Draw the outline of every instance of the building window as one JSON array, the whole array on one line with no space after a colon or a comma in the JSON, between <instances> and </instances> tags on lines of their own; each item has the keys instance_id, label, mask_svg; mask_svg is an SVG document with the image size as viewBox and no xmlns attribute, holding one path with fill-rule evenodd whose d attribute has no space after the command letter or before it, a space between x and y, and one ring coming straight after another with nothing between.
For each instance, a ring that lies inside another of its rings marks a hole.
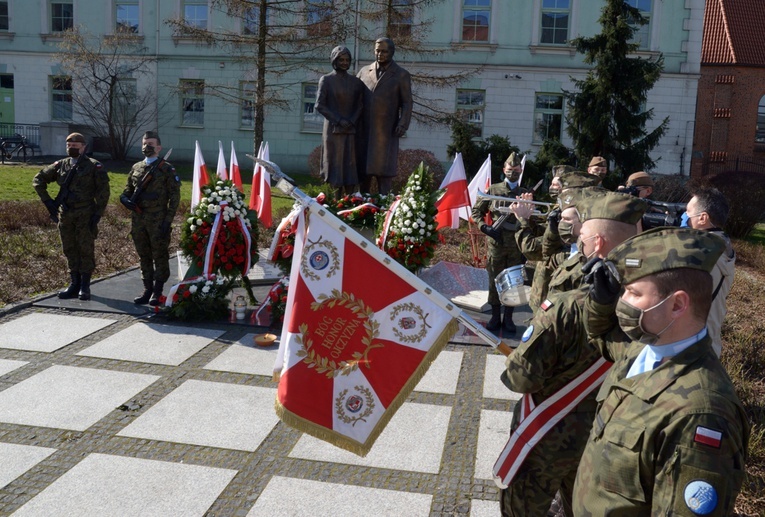
<instances>
[{"instance_id":1,"label":"building window","mask_svg":"<svg viewBox=\"0 0 765 517\"><path fill-rule=\"evenodd\" d=\"M63 32L73 28L73 4L70 2L50 2L51 32Z\"/></svg>"},{"instance_id":2,"label":"building window","mask_svg":"<svg viewBox=\"0 0 765 517\"><path fill-rule=\"evenodd\" d=\"M541 36L540 43L548 45L566 45L568 40L568 31L570 15L570 0L543 0L541 12Z\"/></svg>"},{"instance_id":3,"label":"building window","mask_svg":"<svg viewBox=\"0 0 765 517\"><path fill-rule=\"evenodd\" d=\"M119 124L131 124L135 119L136 109L137 84L135 79L130 78L118 79L115 86L112 101L113 112L115 121Z\"/></svg>"},{"instance_id":4,"label":"building window","mask_svg":"<svg viewBox=\"0 0 765 517\"><path fill-rule=\"evenodd\" d=\"M240 128L254 128L255 106L255 83L249 82L240 82L240 96L241 100L240 109Z\"/></svg>"},{"instance_id":5,"label":"building window","mask_svg":"<svg viewBox=\"0 0 765 517\"><path fill-rule=\"evenodd\" d=\"M185 23L189 26L195 28L205 30L207 29L208 13L207 0L183 0L183 14Z\"/></svg>"},{"instance_id":6,"label":"building window","mask_svg":"<svg viewBox=\"0 0 765 517\"><path fill-rule=\"evenodd\" d=\"M462 119L472 126L474 132L473 137L482 137L483 122L485 103L485 91L481 90L465 90L457 89L457 105L456 107L458 114L462 115Z\"/></svg>"},{"instance_id":7,"label":"building window","mask_svg":"<svg viewBox=\"0 0 765 517\"><path fill-rule=\"evenodd\" d=\"M252 36L257 36L259 31L260 10L259 7L249 7L242 14L242 34Z\"/></svg>"},{"instance_id":8,"label":"building window","mask_svg":"<svg viewBox=\"0 0 765 517\"><path fill-rule=\"evenodd\" d=\"M181 104L181 126L187 126L203 127L204 123L204 80L180 80Z\"/></svg>"},{"instance_id":9,"label":"building window","mask_svg":"<svg viewBox=\"0 0 765 517\"><path fill-rule=\"evenodd\" d=\"M755 142L765 144L765 96L763 96L759 102L757 114L756 129L755 138Z\"/></svg>"},{"instance_id":10,"label":"building window","mask_svg":"<svg viewBox=\"0 0 765 517\"><path fill-rule=\"evenodd\" d=\"M491 0L463 0L462 17L462 41L488 42L491 11Z\"/></svg>"},{"instance_id":11,"label":"building window","mask_svg":"<svg viewBox=\"0 0 765 517\"><path fill-rule=\"evenodd\" d=\"M639 10L641 15L649 22L644 25L632 24L636 29L633 35L632 42L638 44L640 49L646 50L650 48L650 24L652 8L652 0L626 0L626 3Z\"/></svg>"},{"instance_id":12,"label":"building window","mask_svg":"<svg viewBox=\"0 0 765 517\"><path fill-rule=\"evenodd\" d=\"M332 5L332 0L306 0L306 18L307 34L310 36L323 36L331 33L332 15L333 10Z\"/></svg>"},{"instance_id":13,"label":"building window","mask_svg":"<svg viewBox=\"0 0 765 517\"><path fill-rule=\"evenodd\" d=\"M139 5L139 1L137 0L127 1L119 0L115 2L115 28L116 32L125 33L139 33L140 24Z\"/></svg>"},{"instance_id":14,"label":"building window","mask_svg":"<svg viewBox=\"0 0 765 517\"><path fill-rule=\"evenodd\" d=\"M53 120L72 120L72 84L71 77L65 76L54 76L50 78L51 84L51 115Z\"/></svg>"},{"instance_id":15,"label":"building window","mask_svg":"<svg viewBox=\"0 0 765 517\"><path fill-rule=\"evenodd\" d=\"M303 106L302 111L303 116L302 123L302 131L309 132L322 132L324 117L314 110L318 85L314 83L309 84L307 83L302 85L302 102Z\"/></svg>"},{"instance_id":16,"label":"building window","mask_svg":"<svg viewBox=\"0 0 765 517\"><path fill-rule=\"evenodd\" d=\"M0 31L9 31L9 22L8 5L8 1L0 1Z\"/></svg>"},{"instance_id":17,"label":"building window","mask_svg":"<svg viewBox=\"0 0 765 517\"><path fill-rule=\"evenodd\" d=\"M550 94L542 93L536 95L534 115L534 128L533 143L541 143L548 139L560 141L563 117L563 95L559 94Z\"/></svg>"},{"instance_id":18,"label":"building window","mask_svg":"<svg viewBox=\"0 0 765 517\"><path fill-rule=\"evenodd\" d=\"M414 8L412 4L412 0L394 0L392 5L393 9L389 22L388 31L388 36L394 40L410 37L414 18Z\"/></svg>"}]
</instances>

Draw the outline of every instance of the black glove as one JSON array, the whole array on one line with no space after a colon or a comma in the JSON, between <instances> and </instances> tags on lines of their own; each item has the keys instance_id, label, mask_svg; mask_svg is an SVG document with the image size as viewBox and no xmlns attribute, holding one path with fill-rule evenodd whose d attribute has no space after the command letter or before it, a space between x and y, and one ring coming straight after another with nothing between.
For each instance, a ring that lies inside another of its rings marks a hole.
<instances>
[{"instance_id":1,"label":"black glove","mask_svg":"<svg viewBox=\"0 0 765 517\"><path fill-rule=\"evenodd\" d=\"M89 225L89 229L94 233L96 232L98 225L99 222L101 218L101 215L94 213L90 218Z\"/></svg>"},{"instance_id":2,"label":"black glove","mask_svg":"<svg viewBox=\"0 0 765 517\"><path fill-rule=\"evenodd\" d=\"M127 195L123 194L120 197L120 202L128 209L132 211L136 211L137 207L136 203L130 200L130 199Z\"/></svg>"},{"instance_id":3,"label":"black glove","mask_svg":"<svg viewBox=\"0 0 765 517\"><path fill-rule=\"evenodd\" d=\"M610 305L616 302L621 290L620 277L613 262L594 257L587 262L581 269L585 274L584 279L590 286L589 296L595 302L602 305Z\"/></svg>"},{"instance_id":4,"label":"black glove","mask_svg":"<svg viewBox=\"0 0 765 517\"><path fill-rule=\"evenodd\" d=\"M561 212L560 208L555 208L549 212L547 218L548 226L553 233L558 234L558 225L560 221L561 217Z\"/></svg>"},{"instance_id":5,"label":"black glove","mask_svg":"<svg viewBox=\"0 0 765 517\"><path fill-rule=\"evenodd\" d=\"M49 213L50 219L55 223L59 223L58 212L58 207L55 201L51 199L43 201L44 204Z\"/></svg>"},{"instance_id":6,"label":"black glove","mask_svg":"<svg viewBox=\"0 0 765 517\"><path fill-rule=\"evenodd\" d=\"M169 236L171 232L171 222L167 221L163 221L160 226L160 231L162 236L165 237Z\"/></svg>"},{"instance_id":7,"label":"black glove","mask_svg":"<svg viewBox=\"0 0 765 517\"><path fill-rule=\"evenodd\" d=\"M499 241L501 237L501 232L495 229L491 226L483 223L480 227L480 231L497 241Z\"/></svg>"}]
</instances>

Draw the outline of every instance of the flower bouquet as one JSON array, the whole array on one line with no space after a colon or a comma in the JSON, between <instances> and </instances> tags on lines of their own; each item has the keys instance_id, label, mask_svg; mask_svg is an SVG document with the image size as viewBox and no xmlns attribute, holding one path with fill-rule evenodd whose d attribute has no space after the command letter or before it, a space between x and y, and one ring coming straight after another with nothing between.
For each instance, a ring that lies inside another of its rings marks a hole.
<instances>
[{"instance_id":1,"label":"flower bouquet","mask_svg":"<svg viewBox=\"0 0 765 517\"><path fill-rule=\"evenodd\" d=\"M412 272L417 272L421 269L428 266L434 254L438 239L435 218L437 210L435 205L439 191L433 187L433 175L425 165L421 162L419 166L410 176L400 199L393 203L385 219L378 245L392 258Z\"/></svg>"},{"instance_id":2,"label":"flower bouquet","mask_svg":"<svg viewBox=\"0 0 765 517\"><path fill-rule=\"evenodd\" d=\"M235 281L224 276L223 275L203 275L190 280L184 281L172 288L168 296L172 300L172 304L166 311L167 315L172 318L186 321L195 320L214 320L226 318L229 310L227 296L234 287Z\"/></svg>"},{"instance_id":3,"label":"flower bouquet","mask_svg":"<svg viewBox=\"0 0 765 517\"><path fill-rule=\"evenodd\" d=\"M356 228L365 228L375 230L377 226L378 216L386 212L390 204L390 196L378 194L368 194L356 193L352 195L346 195L335 202L325 205L329 211L348 224Z\"/></svg>"},{"instance_id":4,"label":"flower bouquet","mask_svg":"<svg viewBox=\"0 0 765 517\"><path fill-rule=\"evenodd\" d=\"M268 294L268 300L271 317L271 327L279 327L283 324L289 285L289 277L286 276L281 279L273 286Z\"/></svg>"}]
</instances>

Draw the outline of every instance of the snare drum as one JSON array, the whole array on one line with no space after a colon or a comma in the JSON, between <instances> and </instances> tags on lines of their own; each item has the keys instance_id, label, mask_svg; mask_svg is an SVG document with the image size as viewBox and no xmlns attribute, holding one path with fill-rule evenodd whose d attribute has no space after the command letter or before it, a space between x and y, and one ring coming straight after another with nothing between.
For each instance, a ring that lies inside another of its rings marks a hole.
<instances>
[{"instance_id":1,"label":"snare drum","mask_svg":"<svg viewBox=\"0 0 765 517\"><path fill-rule=\"evenodd\" d=\"M524 284L523 265L518 265L506 269L496 276L495 283L501 303L506 306L517 306L524 305L529 303L529 297L530 287Z\"/></svg>"}]
</instances>

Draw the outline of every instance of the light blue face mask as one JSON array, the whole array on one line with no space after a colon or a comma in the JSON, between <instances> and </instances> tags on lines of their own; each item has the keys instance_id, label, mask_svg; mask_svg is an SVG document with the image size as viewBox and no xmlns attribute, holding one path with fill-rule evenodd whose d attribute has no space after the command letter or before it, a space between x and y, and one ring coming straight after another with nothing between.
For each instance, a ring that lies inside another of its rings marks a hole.
<instances>
[{"instance_id":1,"label":"light blue face mask","mask_svg":"<svg viewBox=\"0 0 765 517\"><path fill-rule=\"evenodd\" d=\"M511 182L506 179L505 181L507 185L510 189L514 189L518 186L518 182Z\"/></svg>"},{"instance_id":2,"label":"light blue face mask","mask_svg":"<svg viewBox=\"0 0 765 517\"><path fill-rule=\"evenodd\" d=\"M687 211L681 215L681 222L680 227L689 227L689 217Z\"/></svg>"}]
</instances>

